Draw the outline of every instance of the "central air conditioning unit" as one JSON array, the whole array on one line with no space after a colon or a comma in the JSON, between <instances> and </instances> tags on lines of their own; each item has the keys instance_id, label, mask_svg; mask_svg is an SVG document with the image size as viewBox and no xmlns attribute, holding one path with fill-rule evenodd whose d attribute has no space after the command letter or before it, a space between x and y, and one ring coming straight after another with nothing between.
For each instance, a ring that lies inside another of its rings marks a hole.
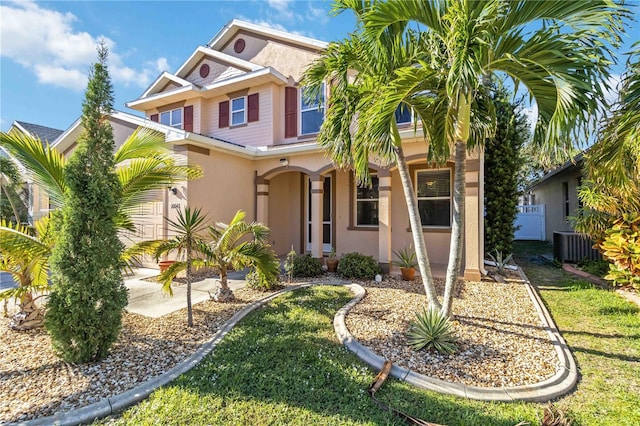
<instances>
[{"instance_id":1,"label":"central air conditioning unit","mask_svg":"<svg viewBox=\"0 0 640 426\"><path fill-rule=\"evenodd\" d=\"M553 236L553 241L554 259L564 262L567 261L574 262L578 262L586 260L600 260L602 257L599 251L593 248L593 241L583 234L572 232L560 232L554 231Z\"/></svg>"}]
</instances>

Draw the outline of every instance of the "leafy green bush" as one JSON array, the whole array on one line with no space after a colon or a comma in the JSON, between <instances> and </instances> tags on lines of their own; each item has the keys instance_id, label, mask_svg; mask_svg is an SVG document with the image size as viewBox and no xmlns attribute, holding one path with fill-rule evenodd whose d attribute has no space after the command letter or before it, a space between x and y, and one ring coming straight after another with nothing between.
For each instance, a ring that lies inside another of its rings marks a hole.
<instances>
[{"instance_id":1,"label":"leafy green bush","mask_svg":"<svg viewBox=\"0 0 640 426\"><path fill-rule=\"evenodd\" d=\"M606 260L599 259L601 260L586 260L579 263L581 270L590 274L595 275L600 277L604 277L608 273L610 264L611 263Z\"/></svg>"},{"instance_id":2,"label":"leafy green bush","mask_svg":"<svg viewBox=\"0 0 640 426\"><path fill-rule=\"evenodd\" d=\"M623 214L622 217L614 221L612 227L605 232L605 239L601 244L601 249L604 257L611 261L609 272L604 278L608 280L612 280L614 284L620 286L629 285L640 290L640 214L635 213L633 214Z\"/></svg>"},{"instance_id":3,"label":"leafy green bush","mask_svg":"<svg viewBox=\"0 0 640 426\"><path fill-rule=\"evenodd\" d=\"M453 333L451 323L448 318L439 311L434 309L426 310L423 308L423 312L416 312L416 319L411 322L410 328L407 336L409 345L416 351L425 348L429 349L433 348L440 353L445 354L450 354L455 352L457 348L455 343L458 339Z\"/></svg>"},{"instance_id":4,"label":"leafy green bush","mask_svg":"<svg viewBox=\"0 0 640 426\"><path fill-rule=\"evenodd\" d=\"M376 274L380 273L380 269L377 262L373 257L364 255L357 252L349 253L342 256L338 265L337 271L339 275L345 278L358 279L373 279Z\"/></svg>"},{"instance_id":5,"label":"leafy green bush","mask_svg":"<svg viewBox=\"0 0 640 426\"><path fill-rule=\"evenodd\" d=\"M292 272L293 277L316 277L322 274L322 265L318 259L314 258L307 254L308 255L300 255L294 258Z\"/></svg>"},{"instance_id":6,"label":"leafy green bush","mask_svg":"<svg viewBox=\"0 0 640 426\"><path fill-rule=\"evenodd\" d=\"M278 287L279 283L277 277L268 277L258 271L255 267L251 267L245 278L248 286L252 288L257 290L268 291Z\"/></svg>"}]
</instances>

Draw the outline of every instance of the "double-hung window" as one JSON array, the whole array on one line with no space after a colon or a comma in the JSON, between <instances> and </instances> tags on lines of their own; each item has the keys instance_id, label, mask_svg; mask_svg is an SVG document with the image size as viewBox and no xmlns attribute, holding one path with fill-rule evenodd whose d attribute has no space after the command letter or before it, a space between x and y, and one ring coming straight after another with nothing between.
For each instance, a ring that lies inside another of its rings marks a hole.
<instances>
[{"instance_id":1,"label":"double-hung window","mask_svg":"<svg viewBox=\"0 0 640 426\"><path fill-rule=\"evenodd\" d=\"M451 169L440 169L438 170L421 170L416 172L416 192L418 200L418 208L421 220L423 226L446 227L451 226L451 205L452 201L451 194Z\"/></svg>"},{"instance_id":2,"label":"double-hung window","mask_svg":"<svg viewBox=\"0 0 640 426\"><path fill-rule=\"evenodd\" d=\"M182 109L174 109L176 110L168 111L160 113L160 123L166 125L177 128L182 128L183 121L182 118Z\"/></svg>"},{"instance_id":3,"label":"double-hung window","mask_svg":"<svg viewBox=\"0 0 640 426\"><path fill-rule=\"evenodd\" d=\"M379 190L379 181L377 175L371 175L371 186L358 186L356 189L356 226L377 226L379 222L378 208Z\"/></svg>"},{"instance_id":4,"label":"double-hung window","mask_svg":"<svg viewBox=\"0 0 640 426\"><path fill-rule=\"evenodd\" d=\"M411 109L407 106L403 104L399 105L395 112L395 117L397 125L398 124L406 124L411 123L412 117Z\"/></svg>"},{"instance_id":5,"label":"double-hung window","mask_svg":"<svg viewBox=\"0 0 640 426\"><path fill-rule=\"evenodd\" d=\"M301 135L318 133L324 119L324 85L323 83L320 95L313 99L307 99L307 94L305 94L305 88L300 89L300 111Z\"/></svg>"},{"instance_id":6,"label":"double-hung window","mask_svg":"<svg viewBox=\"0 0 640 426\"><path fill-rule=\"evenodd\" d=\"M231 100L231 125L233 126L247 123L246 122L246 97L236 98Z\"/></svg>"}]
</instances>

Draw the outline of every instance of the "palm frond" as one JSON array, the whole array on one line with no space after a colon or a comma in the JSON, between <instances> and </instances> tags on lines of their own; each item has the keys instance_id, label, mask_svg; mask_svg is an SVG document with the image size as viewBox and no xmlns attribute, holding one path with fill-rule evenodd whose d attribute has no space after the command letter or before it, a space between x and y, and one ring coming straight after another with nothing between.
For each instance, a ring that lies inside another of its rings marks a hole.
<instances>
[{"instance_id":1,"label":"palm frond","mask_svg":"<svg viewBox=\"0 0 640 426\"><path fill-rule=\"evenodd\" d=\"M43 145L42 141L20 131L16 131L10 133L0 132L0 145L8 151L10 155L20 162L25 168L29 176L33 183L41 187L49 198L51 204L55 207L61 207L64 200L64 193L66 190L66 184L64 178L64 172L65 160L63 155L47 143Z\"/></svg>"}]
</instances>

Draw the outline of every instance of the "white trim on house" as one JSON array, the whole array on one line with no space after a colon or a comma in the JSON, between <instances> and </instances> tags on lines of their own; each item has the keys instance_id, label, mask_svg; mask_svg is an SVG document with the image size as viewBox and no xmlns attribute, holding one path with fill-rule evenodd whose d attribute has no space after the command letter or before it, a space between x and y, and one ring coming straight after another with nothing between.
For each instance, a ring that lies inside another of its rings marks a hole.
<instances>
[{"instance_id":1,"label":"white trim on house","mask_svg":"<svg viewBox=\"0 0 640 426\"><path fill-rule=\"evenodd\" d=\"M224 80L215 82L202 88L192 84L188 86L168 92L164 92L150 95L145 98L141 98L125 103L128 108L137 109L149 109L164 105L181 100L192 98L189 93L193 92L199 94L206 98L214 97L235 90L239 90L245 88L249 85L255 86L270 82L283 86L288 84L288 79L277 71L270 67L266 67L240 75L234 76Z\"/></svg>"},{"instance_id":2,"label":"white trim on house","mask_svg":"<svg viewBox=\"0 0 640 426\"><path fill-rule=\"evenodd\" d=\"M176 72L175 75L179 77L185 77L192 69L203 57L208 56L212 58L243 69L246 71L256 71L265 67L221 52L207 47L199 46L192 54L179 68Z\"/></svg>"},{"instance_id":3,"label":"white trim on house","mask_svg":"<svg viewBox=\"0 0 640 426\"><path fill-rule=\"evenodd\" d=\"M239 30L244 30L249 32L258 34L275 39L293 43L316 50L324 50L328 47L329 43L319 40L278 30L268 27L259 25L236 19L234 19L229 22L211 39L207 45L213 49L220 49L225 45L236 35Z\"/></svg>"},{"instance_id":4,"label":"white trim on house","mask_svg":"<svg viewBox=\"0 0 640 426\"><path fill-rule=\"evenodd\" d=\"M187 87L193 84L188 81L174 75L164 70L160 75L149 87L140 97L141 99L146 97L152 95L154 90L166 84L170 81L178 84L183 87Z\"/></svg>"}]
</instances>

